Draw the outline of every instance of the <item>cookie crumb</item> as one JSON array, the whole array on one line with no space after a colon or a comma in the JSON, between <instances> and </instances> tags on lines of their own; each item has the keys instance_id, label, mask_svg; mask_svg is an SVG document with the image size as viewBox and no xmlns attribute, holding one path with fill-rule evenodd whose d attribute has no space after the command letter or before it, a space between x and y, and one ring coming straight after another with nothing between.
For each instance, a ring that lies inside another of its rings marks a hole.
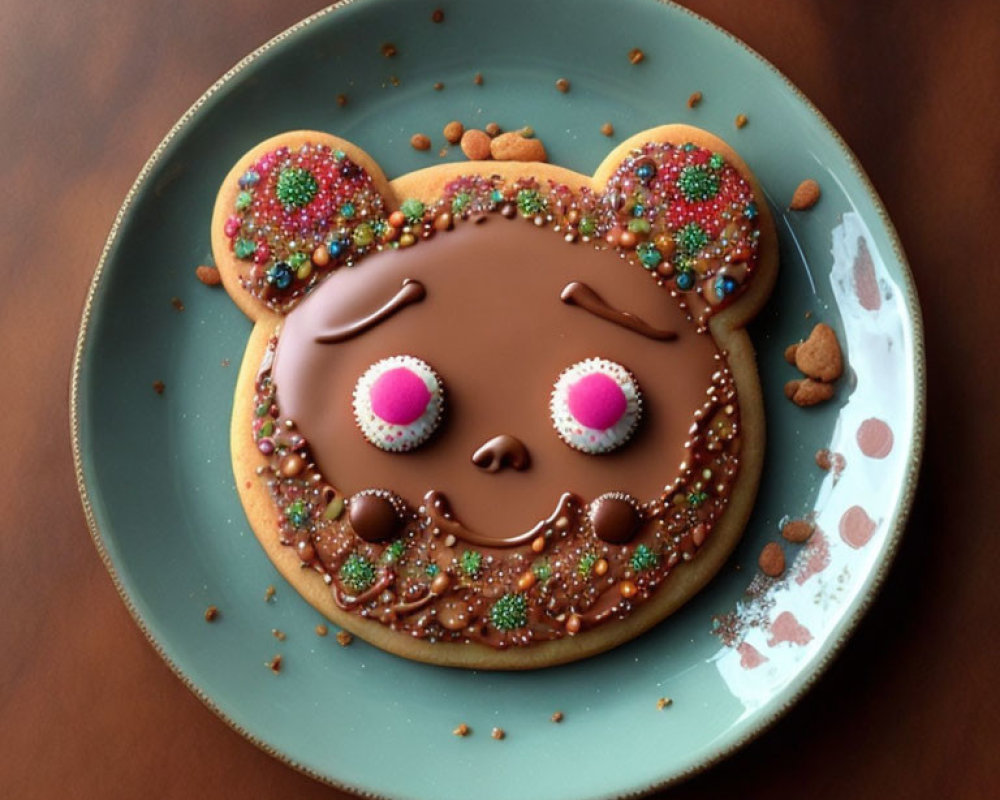
<instances>
[{"instance_id":1,"label":"cookie crumb","mask_svg":"<svg viewBox=\"0 0 1000 800\"><path fill-rule=\"evenodd\" d=\"M436 24L440 24L444 21L445 15L443 10L439 8L433 11L431 17L432 22Z\"/></svg>"},{"instance_id":2,"label":"cookie crumb","mask_svg":"<svg viewBox=\"0 0 1000 800\"><path fill-rule=\"evenodd\" d=\"M205 621L210 623L215 621L219 616L219 610L215 605L211 605L206 608L204 613L204 617Z\"/></svg>"},{"instance_id":3,"label":"cookie crumb","mask_svg":"<svg viewBox=\"0 0 1000 800\"><path fill-rule=\"evenodd\" d=\"M501 134L489 141L490 153L495 160L502 161L537 162L545 162L547 155L543 143L537 139L526 137L522 130Z\"/></svg>"},{"instance_id":4,"label":"cookie crumb","mask_svg":"<svg viewBox=\"0 0 1000 800\"><path fill-rule=\"evenodd\" d=\"M814 327L809 336L804 342L798 343L792 353L795 366L807 377L825 383L832 383L839 379L843 372L843 356L836 334L832 328L824 323L818 323ZM786 358L789 353L790 348L786 352Z\"/></svg>"},{"instance_id":5,"label":"cookie crumb","mask_svg":"<svg viewBox=\"0 0 1000 800\"><path fill-rule=\"evenodd\" d=\"M734 122L736 129L741 129L748 124L748 118L745 114L741 113L736 116Z\"/></svg>"},{"instance_id":6,"label":"cookie crumb","mask_svg":"<svg viewBox=\"0 0 1000 800\"><path fill-rule=\"evenodd\" d=\"M390 75L389 80L390 84L394 87L398 87L400 84L400 79L395 75Z\"/></svg>"},{"instance_id":7,"label":"cookie crumb","mask_svg":"<svg viewBox=\"0 0 1000 800\"><path fill-rule=\"evenodd\" d=\"M164 382L161 380L157 380L153 382L152 387L156 394L161 395L164 393L166 387Z\"/></svg>"},{"instance_id":8,"label":"cookie crumb","mask_svg":"<svg viewBox=\"0 0 1000 800\"><path fill-rule=\"evenodd\" d=\"M431 143L430 138L421 133L414 133L410 140L411 147L416 150L423 151L430 149Z\"/></svg>"},{"instance_id":9,"label":"cookie crumb","mask_svg":"<svg viewBox=\"0 0 1000 800\"><path fill-rule=\"evenodd\" d=\"M272 601L275 596L276 590L273 585L268 585L265 592L265 601L268 602Z\"/></svg>"},{"instance_id":10,"label":"cookie crumb","mask_svg":"<svg viewBox=\"0 0 1000 800\"><path fill-rule=\"evenodd\" d=\"M672 698L667 697L662 697L657 700L656 705L657 709L661 711L673 704Z\"/></svg>"},{"instance_id":11,"label":"cookie crumb","mask_svg":"<svg viewBox=\"0 0 1000 800\"><path fill-rule=\"evenodd\" d=\"M484 131L491 137L495 137L501 133L502 133L502 128L498 123L494 122L490 122L485 126Z\"/></svg>"},{"instance_id":12,"label":"cookie crumb","mask_svg":"<svg viewBox=\"0 0 1000 800\"><path fill-rule=\"evenodd\" d=\"M628 58L631 64L636 65L642 62L645 58L645 54L643 50L637 47L630 50L628 54Z\"/></svg>"},{"instance_id":13,"label":"cookie crumb","mask_svg":"<svg viewBox=\"0 0 1000 800\"><path fill-rule=\"evenodd\" d=\"M815 525L807 520L793 520L788 522L782 527L781 534L783 538L790 542L797 543L803 543L809 540L815 531Z\"/></svg>"},{"instance_id":14,"label":"cookie crumb","mask_svg":"<svg viewBox=\"0 0 1000 800\"><path fill-rule=\"evenodd\" d=\"M491 737L496 740L503 740L506 736L504 729L500 727L494 727L491 732Z\"/></svg>"},{"instance_id":15,"label":"cookie crumb","mask_svg":"<svg viewBox=\"0 0 1000 800\"><path fill-rule=\"evenodd\" d=\"M393 44L388 42L381 45L381 52L384 57L391 58L395 56L398 52L396 46Z\"/></svg>"},{"instance_id":16,"label":"cookie crumb","mask_svg":"<svg viewBox=\"0 0 1000 800\"><path fill-rule=\"evenodd\" d=\"M468 725L464 723L462 723L452 730L453 735L461 737L465 737L469 735L470 729Z\"/></svg>"},{"instance_id":17,"label":"cookie crumb","mask_svg":"<svg viewBox=\"0 0 1000 800\"><path fill-rule=\"evenodd\" d=\"M484 160L490 158L490 149L491 139L486 133L477 129L470 129L465 131L460 141L461 150L469 160Z\"/></svg>"},{"instance_id":18,"label":"cookie crumb","mask_svg":"<svg viewBox=\"0 0 1000 800\"><path fill-rule=\"evenodd\" d=\"M343 107L347 105L348 101L348 95L341 93L336 96L336 102L339 107Z\"/></svg>"},{"instance_id":19,"label":"cookie crumb","mask_svg":"<svg viewBox=\"0 0 1000 800\"><path fill-rule=\"evenodd\" d=\"M816 452L815 460L818 467L823 470L832 472L836 480L843 471L846 466L846 460L842 454L838 453L832 453L827 449L822 449Z\"/></svg>"},{"instance_id":20,"label":"cookie crumb","mask_svg":"<svg viewBox=\"0 0 1000 800\"><path fill-rule=\"evenodd\" d=\"M440 82L435 82L433 85L433 89L436 91L440 91L444 89L445 87L444 83Z\"/></svg>"},{"instance_id":21,"label":"cookie crumb","mask_svg":"<svg viewBox=\"0 0 1000 800\"><path fill-rule=\"evenodd\" d=\"M221 274L215 266L201 265L196 268L195 273L198 280L207 286L215 286L221 284Z\"/></svg>"},{"instance_id":22,"label":"cookie crumb","mask_svg":"<svg viewBox=\"0 0 1000 800\"><path fill-rule=\"evenodd\" d=\"M327 636L328 632L328 626L324 624L320 623L315 626L315 632L317 636L322 637Z\"/></svg>"},{"instance_id":23,"label":"cookie crumb","mask_svg":"<svg viewBox=\"0 0 1000 800\"><path fill-rule=\"evenodd\" d=\"M451 144L455 144L459 143L464 132L464 126L460 121L454 120L445 125L443 129L444 138Z\"/></svg>"},{"instance_id":24,"label":"cookie crumb","mask_svg":"<svg viewBox=\"0 0 1000 800\"><path fill-rule=\"evenodd\" d=\"M224 358L219 364L223 367L227 367L231 366L231 362L229 358Z\"/></svg>"},{"instance_id":25,"label":"cookie crumb","mask_svg":"<svg viewBox=\"0 0 1000 800\"><path fill-rule=\"evenodd\" d=\"M184 304L180 298L175 296L171 298L171 304L177 312L181 312L185 310Z\"/></svg>"},{"instance_id":26,"label":"cookie crumb","mask_svg":"<svg viewBox=\"0 0 1000 800\"><path fill-rule=\"evenodd\" d=\"M601 126L600 131L604 136L609 137L614 136L614 128L611 122L606 122Z\"/></svg>"},{"instance_id":27,"label":"cookie crumb","mask_svg":"<svg viewBox=\"0 0 1000 800\"><path fill-rule=\"evenodd\" d=\"M835 390L832 384L816 381L810 378L791 380L785 384L784 391L787 398L800 407L810 407L827 401L833 397Z\"/></svg>"},{"instance_id":28,"label":"cookie crumb","mask_svg":"<svg viewBox=\"0 0 1000 800\"><path fill-rule=\"evenodd\" d=\"M282 657L280 654L276 654L269 662L265 662L266 666L274 673L276 674L280 673L282 666Z\"/></svg>"},{"instance_id":29,"label":"cookie crumb","mask_svg":"<svg viewBox=\"0 0 1000 800\"><path fill-rule=\"evenodd\" d=\"M283 641L287 638L285 633L279 629L273 628L271 632L274 637L279 641Z\"/></svg>"},{"instance_id":30,"label":"cookie crumb","mask_svg":"<svg viewBox=\"0 0 1000 800\"><path fill-rule=\"evenodd\" d=\"M559 711L555 711L550 718L551 722L556 723L561 723L564 718L563 712Z\"/></svg>"},{"instance_id":31,"label":"cookie crumb","mask_svg":"<svg viewBox=\"0 0 1000 800\"><path fill-rule=\"evenodd\" d=\"M336 639L339 645L343 647L347 647L352 643L353 639L352 634L344 630L340 630L336 635Z\"/></svg>"},{"instance_id":32,"label":"cookie crumb","mask_svg":"<svg viewBox=\"0 0 1000 800\"><path fill-rule=\"evenodd\" d=\"M765 545L761 552L758 560L758 564L762 572L766 575L773 578L778 578L784 573L785 567L785 556L783 550L777 543L772 542Z\"/></svg>"},{"instance_id":33,"label":"cookie crumb","mask_svg":"<svg viewBox=\"0 0 1000 800\"><path fill-rule=\"evenodd\" d=\"M570 82L564 78L560 78L555 81L555 86L557 90L563 93L569 92L570 88Z\"/></svg>"},{"instance_id":34,"label":"cookie crumb","mask_svg":"<svg viewBox=\"0 0 1000 800\"><path fill-rule=\"evenodd\" d=\"M689 109L693 109L698 106L701 102L703 98L703 94L699 91L696 91L691 94L687 100L687 106Z\"/></svg>"},{"instance_id":35,"label":"cookie crumb","mask_svg":"<svg viewBox=\"0 0 1000 800\"><path fill-rule=\"evenodd\" d=\"M810 178L802 181L795 190L788 207L789 210L802 211L812 208L819 201L821 194L820 186L816 180Z\"/></svg>"},{"instance_id":36,"label":"cookie crumb","mask_svg":"<svg viewBox=\"0 0 1000 800\"><path fill-rule=\"evenodd\" d=\"M484 82L483 76L481 72L476 72L473 78L474 85L481 86Z\"/></svg>"}]
</instances>

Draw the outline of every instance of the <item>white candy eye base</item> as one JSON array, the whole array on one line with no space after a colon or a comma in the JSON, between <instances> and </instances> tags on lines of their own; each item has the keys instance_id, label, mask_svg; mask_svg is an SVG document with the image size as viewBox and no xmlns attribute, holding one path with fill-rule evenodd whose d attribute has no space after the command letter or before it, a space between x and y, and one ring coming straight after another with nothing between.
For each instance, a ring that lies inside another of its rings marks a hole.
<instances>
[{"instance_id":1,"label":"white candy eye base","mask_svg":"<svg viewBox=\"0 0 1000 800\"><path fill-rule=\"evenodd\" d=\"M574 364L562 372L556 382L550 400L550 416L557 433L567 445L584 453L595 455L611 452L628 442L634 434L642 415L642 397L637 381L630 371L615 362L599 358L591 358Z\"/></svg>"},{"instance_id":2,"label":"white candy eye base","mask_svg":"<svg viewBox=\"0 0 1000 800\"><path fill-rule=\"evenodd\" d=\"M436 372L423 360L407 355L399 355L383 359L370 366L356 383L353 395L353 408L356 423L367 441L382 450L393 453L402 453L415 449L428 440L440 424L444 409L444 392L442 383Z\"/></svg>"}]
</instances>

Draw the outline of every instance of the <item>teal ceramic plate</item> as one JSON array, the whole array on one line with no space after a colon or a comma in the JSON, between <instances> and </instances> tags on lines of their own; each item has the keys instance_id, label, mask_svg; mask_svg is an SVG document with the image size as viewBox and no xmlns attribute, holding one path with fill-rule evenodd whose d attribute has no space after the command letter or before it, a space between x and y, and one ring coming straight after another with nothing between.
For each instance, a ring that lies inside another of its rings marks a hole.
<instances>
[{"instance_id":1,"label":"teal ceramic plate","mask_svg":"<svg viewBox=\"0 0 1000 800\"><path fill-rule=\"evenodd\" d=\"M150 159L124 204L95 277L81 332L74 376L73 425L80 488L95 541L136 621L183 681L232 726L272 754L319 778L362 793L405 798L493 798L599 798L640 792L703 769L764 730L816 679L872 601L899 541L914 487L923 430L923 355L917 298L895 233L862 170L826 121L779 73L734 38L682 9L651 0L449 3L443 24L430 21L439 0L396 2L366 0L321 13L285 33L240 64L188 112ZM615 141L655 124L684 120L728 138L754 169L774 206L781 242L782 273L774 298L753 329L767 405L769 448L759 501L742 545L716 580L680 613L638 640L585 662L526 674L476 674L409 663L357 642L348 648L313 633L319 618L277 575L249 530L233 484L227 436L234 383L251 325L224 295L195 281L193 267L209 259L209 221L217 186L233 161L256 142L284 129L313 128L332 131L363 146L391 177L442 160L407 144L415 130L435 134L453 117L472 125L533 126L555 162L589 174ZM782 358L784 346L806 335L817 319L832 323L842 340L849 368L832 403L803 411L784 399L782 387L796 372ZM756 559L764 543L778 540L782 520L812 514L820 530L808 545L785 545L790 568L779 582L757 578ZM807 214L783 211L798 182L818 178L823 200ZM816 467L814 454L825 447L847 463L840 475ZM264 666L278 652L285 657L280 676ZM222 610L215 625L202 619L209 604ZM705 100L691 111L685 101L697 89ZM399 48L392 60L379 53L387 40ZM638 66L627 59L634 46L647 54ZM573 83L566 95L553 89L560 76ZM463 721L473 729L465 739L451 733ZM507 730L504 742L489 737L494 725ZM611 140L599 133L606 120L616 128ZM732 122L741 112L750 122L739 131ZM270 603L263 598L269 583L278 589Z\"/></svg>"}]
</instances>

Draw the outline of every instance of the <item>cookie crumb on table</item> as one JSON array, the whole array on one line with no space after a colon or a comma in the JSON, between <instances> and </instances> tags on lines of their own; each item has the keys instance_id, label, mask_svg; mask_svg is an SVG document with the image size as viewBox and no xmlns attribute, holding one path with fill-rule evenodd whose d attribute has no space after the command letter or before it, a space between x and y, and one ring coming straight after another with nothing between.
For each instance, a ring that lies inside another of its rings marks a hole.
<instances>
[{"instance_id":1,"label":"cookie crumb on table","mask_svg":"<svg viewBox=\"0 0 1000 800\"><path fill-rule=\"evenodd\" d=\"M785 360L796 367L806 378L788 381L785 386L785 395L799 406L811 406L828 400L834 395L834 388L832 384L840 378L843 372L843 358L841 349L835 333L831 327L823 323L819 323L814 327L807 340L788 346L784 353Z\"/></svg>"},{"instance_id":2,"label":"cookie crumb on table","mask_svg":"<svg viewBox=\"0 0 1000 800\"><path fill-rule=\"evenodd\" d=\"M560 711L556 711L551 715L550 720L554 723L561 723L564 718L564 713Z\"/></svg>"},{"instance_id":3,"label":"cookie crumb on table","mask_svg":"<svg viewBox=\"0 0 1000 800\"><path fill-rule=\"evenodd\" d=\"M491 139L485 132L477 129L469 129L465 130L460 140L460 146L464 155L470 160L485 160L490 158L491 146Z\"/></svg>"},{"instance_id":4,"label":"cookie crumb on table","mask_svg":"<svg viewBox=\"0 0 1000 800\"><path fill-rule=\"evenodd\" d=\"M343 647L349 646L352 642L353 638L352 634L344 630L340 630L336 635L336 639L338 643Z\"/></svg>"},{"instance_id":5,"label":"cookie crumb on table","mask_svg":"<svg viewBox=\"0 0 1000 800\"><path fill-rule=\"evenodd\" d=\"M637 47L630 50L628 54L628 58L631 64L636 65L642 62L645 58L645 54L643 50Z\"/></svg>"},{"instance_id":6,"label":"cookie crumb on table","mask_svg":"<svg viewBox=\"0 0 1000 800\"><path fill-rule=\"evenodd\" d=\"M605 136L610 137L614 135L614 128L611 122L606 122L600 127L600 132Z\"/></svg>"},{"instance_id":7,"label":"cookie crumb on table","mask_svg":"<svg viewBox=\"0 0 1000 800\"><path fill-rule=\"evenodd\" d=\"M265 601L270 602L274 597L276 593L276 588L272 585L268 585L265 592Z\"/></svg>"},{"instance_id":8,"label":"cookie crumb on table","mask_svg":"<svg viewBox=\"0 0 1000 800\"><path fill-rule=\"evenodd\" d=\"M691 94L687 100L687 108L692 109L700 104L703 98L703 94L699 91L696 91Z\"/></svg>"},{"instance_id":9,"label":"cookie crumb on table","mask_svg":"<svg viewBox=\"0 0 1000 800\"><path fill-rule=\"evenodd\" d=\"M503 132L501 127L498 123L494 122L488 122L484 128L484 130L490 137L494 137L498 135Z\"/></svg>"},{"instance_id":10,"label":"cookie crumb on table","mask_svg":"<svg viewBox=\"0 0 1000 800\"><path fill-rule=\"evenodd\" d=\"M745 114L741 113L736 116L734 122L736 129L741 129L748 124L748 118Z\"/></svg>"},{"instance_id":11,"label":"cookie crumb on table","mask_svg":"<svg viewBox=\"0 0 1000 800\"><path fill-rule=\"evenodd\" d=\"M570 82L564 78L560 78L555 81L555 86L557 90L563 93L569 92L570 88Z\"/></svg>"},{"instance_id":12,"label":"cookie crumb on table","mask_svg":"<svg viewBox=\"0 0 1000 800\"><path fill-rule=\"evenodd\" d=\"M464 132L464 126L459 120L454 120L449 122L444 126L443 131L444 138L451 144L455 144L459 143Z\"/></svg>"},{"instance_id":13,"label":"cookie crumb on table","mask_svg":"<svg viewBox=\"0 0 1000 800\"><path fill-rule=\"evenodd\" d=\"M386 42L381 47L381 52L384 57L391 58L397 54L397 50L396 46L392 43Z\"/></svg>"},{"instance_id":14,"label":"cookie crumb on table","mask_svg":"<svg viewBox=\"0 0 1000 800\"><path fill-rule=\"evenodd\" d=\"M277 674L281 671L282 665L283 660L281 655L277 654L269 661L264 663L273 673Z\"/></svg>"},{"instance_id":15,"label":"cookie crumb on table","mask_svg":"<svg viewBox=\"0 0 1000 800\"><path fill-rule=\"evenodd\" d=\"M348 95L341 93L336 96L336 102L338 106L343 107L347 105L348 99Z\"/></svg>"},{"instance_id":16,"label":"cookie crumb on table","mask_svg":"<svg viewBox=\"0 0 1000 800\"><path fill-rule=\"evenodd\" d=\"M276 639L280 641L284 641L287 637L285 633L279 629L273 628L271 632Z\"/></svg>"},{"instance_id":17,"label":"cookie crumb on table","mask_svg":"<svg viewBox=\"0 0 1000 800\"><path fill-rule=\"evenodd\" d=\"M216 620L219 616L219 610L215 605L211 605L206 608L204 614L204 618L206 622L212 622Z\"/></svg>"},{"instance_id":18,"label":"cookie crumb on table","mask_svg":"<svg viewBox=\"0 0 1000 800\"><path fill-rule=\"evenodd\" d=\"M185 310L184 304L180 298L175 296L171 298L171 304L177 312L181 312Z\"/></svg>"},{"instance_id":19,"label":"cookie crumb on table","mask_svg":"<svg viewBox=\"0 0 1000 800\"><path fill-rule=\"evenodd\" d=\"M483 85L484 81L483 76L481 72L476 72L473 78L473 83L478 86Z\"/></svg>"},{"instance_id":20,"label":"cookie crumb on table","mask_svg":"<svg viewBox=\"0 0 1000 800\"><path fill-rule=\"evenodd\" d=\"M328 626L324 624L320 623L315 626L315 632L317 636L323 637L327 636L328 632Z\"/></svg>"},{"instance_id":21,"label":"cookie crumb on table","mask_svg":"<svg viewBox=\"0 0 1000 800\"><path fill-rule=\"evenodd\" d=\"M471 731L468 725L464 723L460 723L456 728L454 728L452 732L454 736L464 737L468 736Z\"/></svg>"},{"instance_id":22,"label":"cookie crumb on table","mask_svg":"<svg viewBox=\"0 0 1000 800\"><path fill-rule=\"evenodd\" d=\"M445 15L443 10L439 8L433 11L431 17L432 22L438 24L444 21Z\"/></svg>"},{"instance_id":23,"label":"cookie crumb on table","mask_svg":"<svg viewBox=\"0 0 1000 800\"><path fill-rule=\"evenodd\" d=\"M496 740L502 740L506 737L506 733L504 729L500 727L494 727L491 732L491 737Z\"/></svg>"},{"instance_id":24,"label":"cookie crumb on table","mask_svg":"<svg viewBox=\"0 0 1000 800\"><path fill-rule=\"evenodd\" d=\"M164 382L161 380L157 380L153 382L152 387L155 393L159 395L163 394L166 388Z\"/></svg>"},{"instance_id":25,"label":"cookie crumb on table","mask_svg":"<svg viewBox=\"0 0 1000 800\"><path fill-rule=\"evenodd\" d=\"M433 89L437 91L441 91L445 88L445 84L442 82L435 82L433 85Z\"/></svg>"},{"instance_id":26,"label":"cookie crumb on table","mask_svg":"<svg viewBox=\"0 0 1000 800\"><path fill-rule=\"evenodd\" d=\"M656 706L658 710L663 710L673 704L672 698L666 697L662 697L657 700Z\"/></svg>"},{"instance_id":27,"label":"cookie crumb on table","mask_svg":"<svg viewBox=\"0 0 1000 800\"><path fill-rule=\"evenodd\" d=\"M430 138L421 133L414 133L410 140L411 147L416 150L423 151L430 149L431 143Z\"/></svg>"}]
</instances>

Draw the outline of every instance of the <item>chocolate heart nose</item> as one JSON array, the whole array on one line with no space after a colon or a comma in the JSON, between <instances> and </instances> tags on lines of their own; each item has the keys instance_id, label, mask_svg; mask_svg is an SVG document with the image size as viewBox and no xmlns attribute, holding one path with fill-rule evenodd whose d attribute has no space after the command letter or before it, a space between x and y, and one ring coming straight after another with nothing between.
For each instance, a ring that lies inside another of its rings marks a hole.
<instances>
[{"instance_id":1,"label":"chocolate heart nose","mask_svg":"<svg viewBox=\"0 0 1000 800\"><path fill-rule=\"evenodd\" d=\"M530 463L529 453L526 446L518 439L505 433L492 438L479 447L472 456L473 463L478 467L488 472L497 472L505 468L510 467L518 471L527 469Z\"/></svg>"}]
</instances>

